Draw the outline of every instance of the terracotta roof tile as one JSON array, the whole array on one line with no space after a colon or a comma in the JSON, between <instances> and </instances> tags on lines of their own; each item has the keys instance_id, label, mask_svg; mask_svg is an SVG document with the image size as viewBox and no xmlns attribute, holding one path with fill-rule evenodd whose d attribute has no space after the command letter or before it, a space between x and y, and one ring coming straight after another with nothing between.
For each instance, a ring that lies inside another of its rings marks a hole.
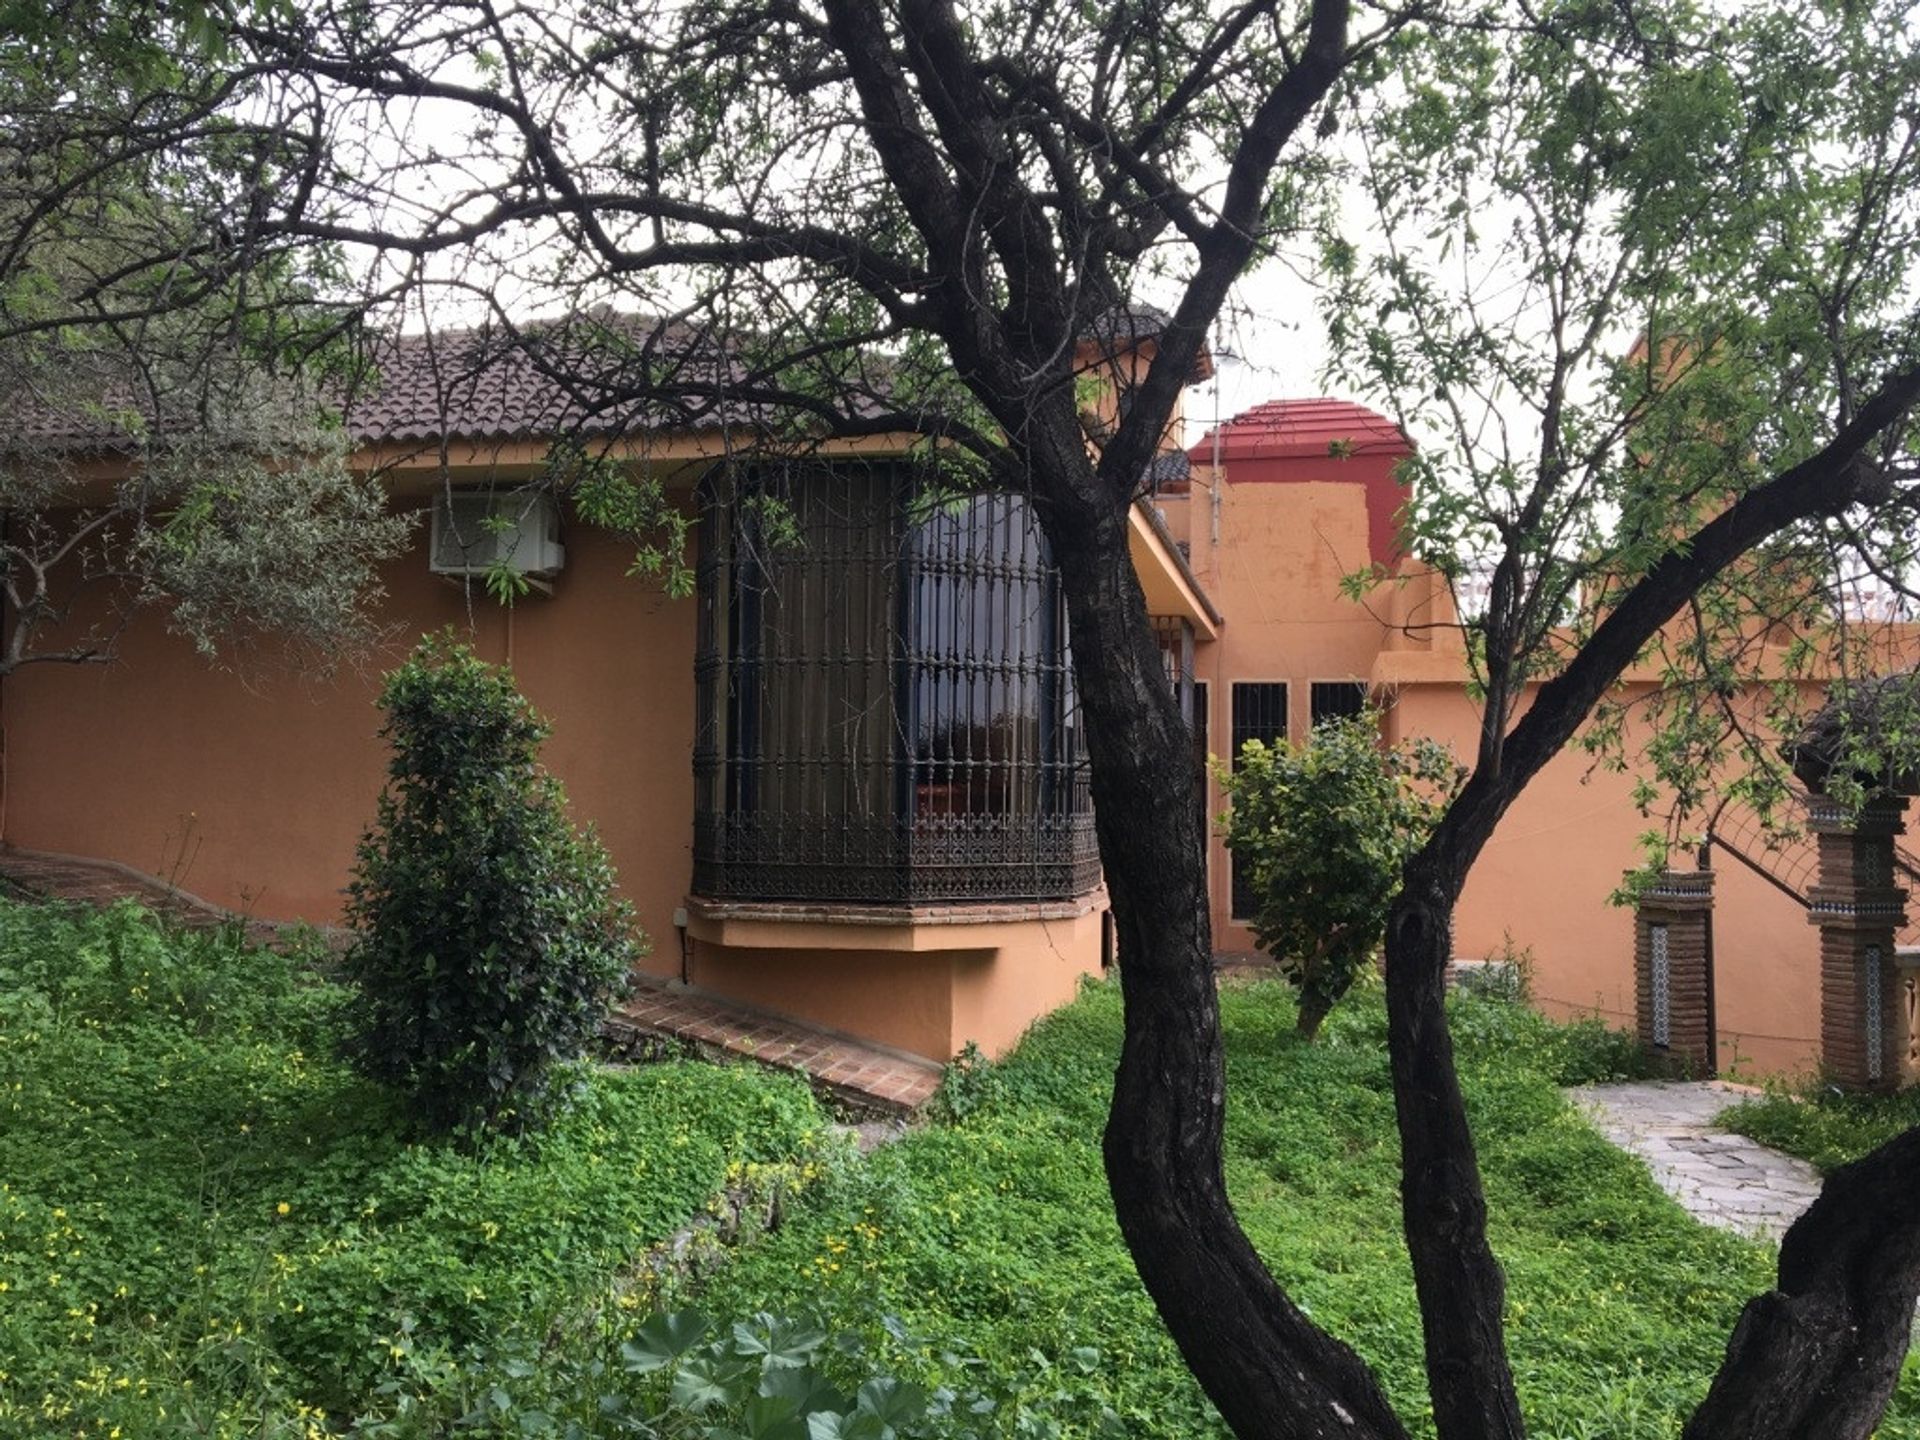
<instances>
[{"instance_id":1,"label":"terracotta roof tile","mask_svg":"<svg viewBox=\"0 0 1920 1440\"><path fill-rule=\"evenodd\" d=\"M751 427L772 419L773 408L751 397L752 374L738 347L682 323L592 310L552 322L376 338L369 351L369 373L343 394L337 394L352 438L363 443L422 445L448 440L505 442L568 434L600 438L649 431ZM0 452L14 445L61 445L89 449L118 449L128 436L110 420L114 408L131 409L124 386L102 385L106 405L11 404L0 424ZM1089 332L1133 344L1155 336L1167 318L1150 306L1132 306L1099 317ZM855 414L880 414L883 400L876 394L856 403ZM884 391L884 369L867 377L874 391ZM189 414L162 427L192 424Z\"/></svg>"},{"instance_id":2,"label":"terracotta roof tile","mask_svg":"<svg viewBox=\"0 0 1920 1440\"><path fill-rule=\"evenodd\" d=\"M598 438L655 429L692 429L755 425L771 412L751 401L728 398L751 378L737 350L677 323L591 313L557 322L375 338L364 377L335 395L354 440L369 443L433 444L441 440L510 441L569 434ZM129 432L111 419L116 410L153 410L132 404L130 386L106 380L92 389L104 402L59 404L47 399L12 404L0 427L0 451L19 445L112 449L125 445ZM168 429L193 423L190 415L166 423Z\"/></svg>"},{"instance_id":3,"label":"terracotta roof tile","mask_svg":"<svg viewBox=\"0 0 1920 1440\"><path fill-rule=\"evenodd\" d=\"M1349 447L1351 455L1412 454L1411 444L1393 421L1360 404L1329 398L1269 401L1240 413L1217 428L1218 453L1220 460L1325 457L1333 446ZM1216 431L1210 429L1200 443L1187 452L1195 463L1211 464L1215 457Z\"/></svg>"},{"instance_id":4,"label":"terracotta roof tile","mask_svg":"<svg viewBox=\"0 0 1920 1440\"><path fill-rule=\"evenodd\" d=\"M93 364L94 376L88 381L69 370L57 378L62 393L35 391L6 394L4 418L0 418L0 455L14 449L112 449L126 445L130 432L125 417L139 416L139 429L166 434L185 432L197 422L192 413L157 416L151 399L142 399L124 372L112 373L102 364Z\"/></svg>"},{"instance_id":5,"label":"terracotta roof tile","mask_svg":"<svg viewBox=\"0 0 1920 1440\"><path fill-rule=\"evenodd\" d=\"M446 439L493 441L522 440L565 434L601 437L655 428L697 428L753 423L759 416L752 407L715 398L746 379L744 367L730 350L677 323L588 317L579 321L531 326L514 331L484 329L383 338L370 353L373 372L367 383L346 397L347 425L356 439L367 442L428 443ZM680 394L683 400L661 399L663 390Z\"/></svg>"}]
</instances>

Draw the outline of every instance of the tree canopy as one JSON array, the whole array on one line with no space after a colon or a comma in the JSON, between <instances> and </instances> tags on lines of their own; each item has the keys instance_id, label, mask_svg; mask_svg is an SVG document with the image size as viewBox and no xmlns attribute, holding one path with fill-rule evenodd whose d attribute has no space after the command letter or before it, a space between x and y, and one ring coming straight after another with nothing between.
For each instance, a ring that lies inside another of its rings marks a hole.
<instances>
[{"instance_id":1,"label":"tree canopy","mask_svg":"<svg viewBox=\"0 0 1920 1440\"><path fill-rule=\"evenodd\" d=\"M338 413L348 351L321 293L339 277L328 249L245 250L245 197L258 195L278 141L233 113L256 90L236 75L215 13L194 7L10 7L0 46L0 97L9 121L0 143L0 387L10 411L0 430L0 500L9 520L0 547L8 614L0 649L0 675L31 663L109 661L129 616L142 605L163 604L174 626L206 654L232 657L270 632L311 666L365 647L377 634L365 604L378 592L376 566L404 546L408 525L388 513L380 485L350 470Z\"/></svg>"},{"instance_id":2,"label":"tree canopy","mask_svg":"<svg viewBox=\"0 0 1920 1440\"><path fill-rule=\"evenodd\" d=\"M1388 932L1388 993L1408 1239L1423 1312L1435 1427L1444 1440L1524 1433L1503 1339L1502 1287L1441 1002L1452 909L1470 865L1508 805L1672 625L1767 571L1742 557L1857 537L1895 573L1912 494L1904 421L1920 393L1913 295L1914 34L1902 8L1844 4L1720 13L1679 4L1355 5L1339 0L1014 5L993 0L780 0L534 7L357 0L349 4L168 9L217 35L220 85L154 131L96 129L100 165L137 164L167 129L251 156L245 184L204 202L171 261L213 274L305 244L343 248L374 297L402 288L513 329L534 308L640 310L724 343L741 363L716 368L609 326L568 360L569 381L601 404L667 397L685 409L751 403L758 443L788 450L847 435L904 434L978 483L1029 493L1063 579L1127 1006L1127 1035L1104 1145L1117 1214L1142 1276L1190 1367L1240 1435L1405 1435L1366 1364L1278 1288L1234 1219L1220 1159L1224 1079L1186 727L1166 686L1127 547L1127 508L1238 278L1263 257L1314 241L1329 290L1339 372L1389 398L1422 439L1415 547L1451 571L1462 546L1490 562L1491 600L1472 632L1486 714L1472 774L1406 870ZM1920 1180L1917 1134L1839 1177L1783 1248L1780 1291L1752 1306L1691 1435L1866 1435L1886 1402L1920 1286L1920 1217L1881 1200ZM1078 379L1122 354L1140 356L1111 431L1090 449ZM1336 201L1352 173L1361 204Z\"/></svg>"},{"instance_id":3,"label":"tree canopy","mask_svg":"<svg viewBox=\"0 0 1920 1440\"><path fill-rule=\"evenodd\" d=\"M1368 226L1321 226L1334 374L1384 403L1420 442L1409 525L1415 549L1454 582L1477 581L1482 604L1469 604L1470 660L1486 698L1481 765L1494 767L1530 684L1558 673L1595 637L1595 626L1689 534L1865 417L1877 433L1858 459L1874 503L1795 517L1701 587L1640 658L1663 683L1639 704L1657 737L1644 772L1669 792L1682 819L1712 784L1742 783L1764 800L1784 778L1776 742L1798 730L1808 690L1751 683L1886 664L1861 626L1860 586L1912 592L1913 510L1897 490L1917 474L1910 423L1876 424L1905 401L1875 387L1914 358L1917 63L1911 17L1900 7L1749 8L1736 15L1570 6L1534 30L1417 41L1426 82L1406 104L1377 89L1358 105L1353 173ZM1618 762L1628 711L1616 697L1602 697L1584 742Z\"/></svg>"}]
</instances>

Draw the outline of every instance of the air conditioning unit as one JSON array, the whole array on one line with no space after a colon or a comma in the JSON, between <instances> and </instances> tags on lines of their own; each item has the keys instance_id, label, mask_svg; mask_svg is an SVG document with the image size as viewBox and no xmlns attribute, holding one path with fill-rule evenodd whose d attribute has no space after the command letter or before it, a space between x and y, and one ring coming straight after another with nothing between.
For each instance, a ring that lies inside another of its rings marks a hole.
<instances>
[{"instance_id":1,"label":"air conditioning unit","mask_svg":"<svg viewBox=\"0 0 1920 1440\"><path fill-rule=\"evenodd\" d=\"M537 582L548 580L565 566L565 551L559 540L557 508L549 495L534 493L440 492L434 500L431 516L430 570L436 574L459 577L483 577L501 563Z\"/></svg>"}]
</instances>

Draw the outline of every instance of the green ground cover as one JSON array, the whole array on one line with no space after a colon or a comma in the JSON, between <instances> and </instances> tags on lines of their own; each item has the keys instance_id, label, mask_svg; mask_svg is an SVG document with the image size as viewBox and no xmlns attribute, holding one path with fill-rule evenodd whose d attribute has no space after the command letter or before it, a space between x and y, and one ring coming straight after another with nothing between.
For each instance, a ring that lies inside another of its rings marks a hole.
<instances>
[{"instance_id":1,"label":"green ground cover","mask_svg":"<svg viewBox=\"0 0 1920 1440\"><path fill-rule=\"evenodd\" d=\"M133 907L101 912L0 903L0 1435L320 1434L318 1410L357 1411L416 1347L459 1349L509 1332L542 1333L555 1316L696 1213L736 1167L810 1159L825 1117L800 1082L754 1070L672 1063L629 1072L582 1066L576 1106L538 1139L493 1141L478 1152L408 1142L406 1116L334 1059L342 991L305 964L216 935L171 935Z\"/></svg>"},{"instance_id":2,"label":"green ground cover","mask_svg":"<svg viewBox=\"0 0 1920 1440\"><path fill-rule=\"evenodd\" d=\"M698 1300L714 1315L762 1308L817 1313L829 1331L858 1330L902 1374L939 1386L983 1369L1014 1378L1019 1397L1071 1432L1097 1432L1103 1409L1128 1436L1191 1437L1224 1433L1163 1335L1134 1277L1107 1204L1097 1147L1120 1033L1118 993L1103 985L1039 1026L1009 1061L975 1074L955 1097L958 1123L917 1133L825 1187L788 1225L736 1259ZM1629 1059L1619 1042L1593 1026L1559 1028L1510 1003L1461 998L1455 1028L1493 1214L1493 1240L1508 1273L1512 1355L1535 1434L1542 1437L1669 1437L1706 1388L1744 1299L1771 1282L1771 1250L1697 1225L1563 1101L1557 1086L1603 1078ZM1304 1047L1293 1037L1293 1001L1282 986L1255 983L1222 992L1230 1071L1229 1180L1243 1223L1293 1295L1377 1367L1404 1415L1426 1415L1417 1314L1399 1225L1396 1152L1380 999L1364 995L1337 1010L1320 1042ZM1920 1384L1911 1368L1882 1435L1920 1435ZM902 1346L879 1332L875 1317L890 1313L927 1340Z\"/></svg>"},{"instance_id":3,"label":"green ground cover","mask_svg":"<svg viewBox=\"0 0 1920 1440\"><path fill-rule=\"evenodd\" d=\"M585 1073L579 1106L539 1141L497 1141L480 1153L407 1143L403 1115L331 1059L340 994L309 967L217 937L168 937L140 915L0 907L0 1434L146 1437L688 1436L798 1436L786 1391L825 1385L854 1436L894 1415L902 1437L1194 1437L1223 1434L1144 1300L1111 1217L1097 1146L1121 1028L1117 991L1103 984L1039 1027L1008 1062L953 1072L943 1099L948 1116L858 1164L817 1145L822 1114L795 1082L690 1064ZM1536 1435L1552 1440L1668 1436L1703 1390L1743 1299L1770 1280L1769 1250L1695 1225L1561 1100L1558 1085L1605 1077L1629 1054L1599 1027L1557 1027L1508 1002L1461 998L1454 1020L1509 1289L1513 1355ZM1296 1297L1377 1366L1404 1414L1424 1415L1418 1324L1398 1222L1396 1153L1379 996L1357 995L1304 1047L1285 987L1245 983L1222 993L1231 1072L1228 1177L1247 1228ZM818 1175L782 1224L670 1298L716 1317L696 1341L609 1296L621 1267L700 1208L733 1167L795 1160ZM1881 1434L1920 1437L1920 1389L1911 1370Z\"/></svg>"},{"instance_id":4,"label":"green ground cover","mask_svg":"<svg viewBox=\"0 0 1920 1440\"><path fill-rule=\"evenodd\" d=\"M1891 1095L1848 1094L1826 1085L1811 1083L1802 1086L1778 1088L1730 1107L1719 1116L1718 1124L1777 1150L1803 1158L1825 1172L1853 1160L1920 1123L1920 1090L1907 1090Z\"/></svg>"}]
</instances>

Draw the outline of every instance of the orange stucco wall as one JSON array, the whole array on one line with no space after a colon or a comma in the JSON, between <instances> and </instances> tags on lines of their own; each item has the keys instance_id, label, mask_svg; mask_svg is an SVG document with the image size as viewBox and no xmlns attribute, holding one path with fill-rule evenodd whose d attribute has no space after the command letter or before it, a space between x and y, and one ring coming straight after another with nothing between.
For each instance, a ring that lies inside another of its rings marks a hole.
<instances>
[{"instance_id":1,"label":"orange stucco wall","mask_svg":"<svg viewBox=\"0 0 1920 1440\"><path fill-rule=\"evenodd\" d=\"M1366 681L1390 631L1376 607L1350 601L1339 592L1342 577L1367 568L1372 540L1365 482L1390 470L1391 460L1364 458L1312 465L1313 478L1290 483L1231 483L1207 467L1197 471L1187 492L1160 501L1173 534L1186 541L1193 573L1227 620L1215 641L1195 646L1195 680L1207 684L1208 751L1226 757L1231 749L1231 683L1284 680L1288 685L1288 734L1307 734L1312 682ZM1209 891L1216 949L1241 953L1255 948L1250 930L1231 921L1229 855L1217 834L1210 842ZM1209 781L1211 811L1224 809L1218 786Z\"/></svg>"},{"instance_id":2,"label":"orange stucco wall","mask_svg":"<svg viewBox=\"0 0 1920 1440\"><path fill-rule=\"evenodd\" d=\"M957 1053L970 1040L991 1057L1004 1054L1032 1022L1035 1012L1028 1009L1028 998L1039 1002L1039 1014L1071 1001L1083 977L1099 973L1102 919L1105 909L1103 896L1100 904L1070 918L1021 922L995 952L956 953L953 962L953 1006L949 1053ZM1022 977L1019 990L1006 982L1010 974Z\"/></svg>"},{"instance_id":3,"label":"orange stucco wall","mask_svg":"<svg viewBox=\"0 0 1920 1440\"><path fill-rule=\"evenodd\" d=\"M418 544L384 575L392 640L360 669L323 681L270 670L237 675L214 670L151 614L125 633L117 663L103 667L29 666L0 685L5 764L3 839L17 847L115 860L251 916L328 923L338 919L357 840L371 820L387 762L374 703L383 670L403 657L419 634L452 625L487 659L510 664L522 689L553 725L543 759L566 786L574 817L597 828L654 949L643 968L678 976L684 960L674 918L683 911L691 874L694 602L669 600L647 581L626 575L632 554L616 541L576 525L566 534L567 560L550 597L528 597L509 611L428 572L423 524ZM785 930L777 949L690 941L684 959L693 984L944 1061L969 1039L998 1055L1037 1017L1070 997L1080 976L1099 969L1099 909L1068 918L940 928L942 951L915 954L908 929L891 952L846 944L847 929Z\"/></svg>"},{"instance_id":4,"label":"orange stucco wall","mask_svg":"<svg viewBox=\"0 0 1920 1440\"><path fill-rule=\"evenodd\" d=\"M779 1013L794 1016L923 1056L945 1059L953 1055L951 955L947 952L916 954L801 948L730 948L692 941L689 975L692 984Z\"/></svg>"},{"instance_id":5,"label":"orange stucco wall","mask_svg":"<svg viewBox=\"0 0 1920 1440\"><path fill-rule=\"evenodd\" d=\"M1500 952L1509 943L1531 955L1534 999L1551 1014L1597 1014L1619 1028L1633 1027L1633 913L1607 901L1625 873L1642 859L1635 838L1653 824L1636 811L1631 798L1632 776L1595 769L1585 754L1569 750L1545 766L1503 820L1470 874L1456 917L1454 952L1475 959ZM1803 909L1736 862L1715 856L1714 936L1720 1069L1775 1073L1809 1070L1817 1061L1819 1021L1818 938ZM1470 756L1479 716L1458 685L1420 684L1400 688L1388 717L1390 736L1431 735Z\"/></svg>"},{"instance_id":6,"label":"orange stucco wall","mask_svg":"<svg viewBox=\"0 0 1920 1440\"><path fill-rule=\"evenodd\" d=\"M1265 461L1254 484L1199 466L1187 490L1159 500L1172 531L1187 542L1192 569L1227 619L1216 641L1195 648L1195 678L1208 684L1208 751L1224 757L1231 746L1229 687L1233 681L1287 681L1290 736L1307 734L1310 682L1360 678L1387 709L1389 738L1431 735L1472 759L1480 713L1465 691L1466 666L1457 632L1424 624L1452 616L1429 576L1375 590L1359 602L1341 596L1340 579L1365 568L1379 548L1378 468L1392 459L1319 457L1293 462ZM1616 1027L1633 1025L1632 915L1607 899L1642 856L1636 838L1653 825L1631 802L1632 777L1596 769L1586 754L1571 750L1547 765L1503 820L1470 875L1456 918L1454 952L1469 959L1498 953L1509 943L1531 954L1535 1000L1552 1014L1598 1014ZM1721 1069L1767 1074L1805 1070L1818 1062L1818 938L1800 906L1724 855L1716 860L1714 939ZM1217 835L1210 841L1209 884L1216 948L1232 953L1254 948L1250 931L1230 919L1228 855ZM1209 784L1212 813L1225 808L1218 785ZM1888 655L1884 669L1912 662Z\"/></svg>"},{"instance_id":7,"label":"orange stucco wall","mask_svg":"<svg viewBox=\"0 0 1920 1440\"><path fill-rule=\"evenodd\" d=\"M1 705L7 746L5 839L17 846L112 859L164 878L217 903L269 919L337 920L356 841L371 819L387 762L374 703L381 670L403 656L418 634L450 625L466 634L483 658L510 662L522 688L554 725L545 760L567 786L576 818L597 826L644 926L661 952L672 949L671 917L685 890L690 850L693 609L623 575L629 557L611 540L576 529L553 598L530 598L509 612L428 572L422 541L384 576L395 636L364 668L322 681L279 672L232 675L213 670L154 616L143 617L125 634L117 663L100 667L31 666L6 679Z\"/></svg>"},{"instance_id":8,"label":"orange stucco wall","mask_svg":"<svg viewBox=\"0 0 1920 1440\"><path fill-rule=\"evenodd\" d=\"M861 933L861 927L817 923L785 926L780 946L722 944L695 937L689 957L690 980L696 985L928 1057L947 1059L971 1042L992 1058L1006 1053L1037 1017L1073 998L1081 978L1099 972L1103 900L1074 915L954 926L929 924L888 939Z\"/></svg>"}]
</instances>

